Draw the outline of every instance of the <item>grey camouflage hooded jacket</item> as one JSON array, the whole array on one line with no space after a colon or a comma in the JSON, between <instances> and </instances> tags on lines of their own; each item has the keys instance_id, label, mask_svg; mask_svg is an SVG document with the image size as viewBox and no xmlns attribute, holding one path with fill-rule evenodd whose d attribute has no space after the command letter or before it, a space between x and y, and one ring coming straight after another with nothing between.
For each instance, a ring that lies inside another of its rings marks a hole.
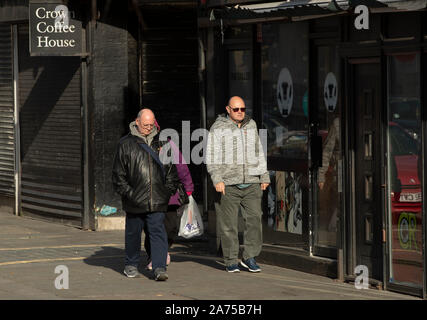
<instances>
[{"instance_id":1,"label":"grey camouflage hooded jacket","mask_svg":"<svg viewBox=\"0 0 427 320\"><path fill-rule=\"evenodd\" d=\"M240 128L228 117L223 114L218 116L211 128L208 137L206 156L206 160L207 170L210 175L214 185L223 181L226 185L231 185L251 183L270 183L266 159L258 132L256 123L249 116L245 116Z\"/></svg>"}]
</instances>

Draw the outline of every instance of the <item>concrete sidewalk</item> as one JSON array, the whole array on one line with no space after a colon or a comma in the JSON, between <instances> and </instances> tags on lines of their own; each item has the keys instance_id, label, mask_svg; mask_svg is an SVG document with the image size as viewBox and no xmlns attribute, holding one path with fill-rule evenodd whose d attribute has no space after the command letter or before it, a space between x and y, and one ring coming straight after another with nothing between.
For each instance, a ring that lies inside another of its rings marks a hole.
<instances>
[{"instance_id":1,"label":"concrete sidewalk","mask_svg":"<svg viewBox=\"0 0 427 320\"><path fill-rule=\"evenodd\" d=\"M374 289L358 290L351 284L341 283L329 278L260 263L263 272L256 274L245 272L232 274L225 272L222 258L210 255L205 242L188 242L175 244L171 252L171 263L168 268L169 280L165 282L157 282L151 279L151 274L144 270L144 258L140 270L144 276L140 278L130 279L123 276L124 246L124 231L93 232L28 218L14 216L9 213L0 213L0 299L109 299L120 300L124 299L201 300L308 300L316 299L341 300L387 300L391 299L420 300L414 297ZM65 265L69 273L69 289L55 289L55 279L64 273L55 273L55 268L59 265Z\"/></svg>"}]
</instances>

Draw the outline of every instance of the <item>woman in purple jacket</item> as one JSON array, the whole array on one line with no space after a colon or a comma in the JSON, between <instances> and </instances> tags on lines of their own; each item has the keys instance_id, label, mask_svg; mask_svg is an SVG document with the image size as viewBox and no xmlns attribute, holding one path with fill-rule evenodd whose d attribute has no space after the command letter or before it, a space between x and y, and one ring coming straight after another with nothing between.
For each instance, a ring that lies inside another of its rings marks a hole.
<instances>
[{"instance_id":1,"label":"woman in purple jacket","mask_svg":"<svg viewBox=\"0 0 427 320\"><path fill-rule=\"evenodd\" d=\"M168 210L165 215L164 223L168 239L168 246L170 249L172 245L178 232L178 223L177 210L180 206L179 200L179 196L178 192L170 198L168 205ZM190 196L194 190L194 187L191 175L187 165L178 147L171 140L169 140L174 158L175 156L174 161L180 181L182 182L187 193ZM150 243L148 231L146 227L144 227L145 236L144 245L145 250L150 260L151 254ZM152 263L151 260L147 266L147 269L152 270ZM168 252L166 264L169 265L170 261L170 256ZM160 127L156 120L155 122L158 132L160 132Z\"/></svg>"}]
</instances>

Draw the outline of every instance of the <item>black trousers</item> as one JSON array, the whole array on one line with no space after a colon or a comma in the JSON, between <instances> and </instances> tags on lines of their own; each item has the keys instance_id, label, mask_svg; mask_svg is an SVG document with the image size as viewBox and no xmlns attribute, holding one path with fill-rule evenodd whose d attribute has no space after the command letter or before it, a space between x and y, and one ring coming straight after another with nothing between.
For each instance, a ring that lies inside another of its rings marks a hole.
<instances>
[{"instance_id":1,"label":"black trousers","mask_svg":"<svg viewBox=\"0 0 427 320\"><path fill-rule=\"evenodd\" d=\"M178 205L170 205L167 212L165 214L164 224L166 231L168 244L168 248L171 248L172 244L173 244L178 233L178 224L179 220L177 214ZM144 247L147 254L151 260L151 249L150 238L148 229L144 225L145 238L144 243Z\"/></svg>"}]
</instances>

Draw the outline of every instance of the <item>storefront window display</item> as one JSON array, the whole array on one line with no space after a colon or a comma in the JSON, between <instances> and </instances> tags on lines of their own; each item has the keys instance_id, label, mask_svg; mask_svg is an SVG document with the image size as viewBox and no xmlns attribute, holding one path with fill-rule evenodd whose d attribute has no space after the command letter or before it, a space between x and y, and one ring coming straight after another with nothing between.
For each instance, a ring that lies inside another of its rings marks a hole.
<instances>
[{"instance_id":1,"label":"storefront window display","mask_svg":"<svg viewBox=\"0 0 427 320\"><path fill-rule=\"evenodd\" d=\"M267 24L262 26L263 37L262 52L262 75L263 97L262 105L263 119L263 127L268 130L268 156L307 161L308 104L308 25L304 23L294 23L290 24Z\"/></svg>"},{"instance_id":2,"label":"storefront window display","mask_svg":"<svg viewBox=\"0 0 427 320\"><path fill-rule=\"evenodd\" d=\"M317 89L318 118L319 120L318 135L322 137L323 144L322 149L322 165L318 170L317 180L318 184L318 198L317 208L315 209L314 224L315 245L325 247L336 247L337 218L340 216L341 210L340 201L341 191L339 187L339 181L341 166L341 154L340 113L341 109L339 91L339 62L336 47L317 47L318 80Z\"/></svg>"},{"instance_id":3,"label":"storefront window display","mask_svg":"<svg viewBox=\"0 0 427 320\"><path fill-rule=\"evenodd\" d=\"M388 56L388 141L387 145L388 157L388 199L390 259L390 282L400 284L422 287L423 283L423 270L422 237L423 223L422 218L421 147L420 82L420 54L415 53Z\"/></svg>"},{"instance_id":4,"label":"storefront window display","mask_svg":"<svg viewBox=\"0 0 427 320\"><path fill-rule=\"evenodd\" d=\"M268 226L275 231L286 232L301 235L303 231L303 217L308 208L304 205L308 190L307 186L308 134L308 23L302 22L287 24L266 24L262 26L262 127L267 130L267 153L271 180L271 184L268 190Z\"/></svg>"},{"instance_id":5,"label":"storefront window display","mask_svg":"<svg viewBox=\"0 0 427 320\"><path fill-rule=\"evenodd\" d=\"M303 202L302 198L303 194L302 183L303 175L294 172L282 171L270 171L271 184L268 190L268 226L277 231L287 232L295 234L302 234L302 224Z\"/></svg>"}]
</instances>

